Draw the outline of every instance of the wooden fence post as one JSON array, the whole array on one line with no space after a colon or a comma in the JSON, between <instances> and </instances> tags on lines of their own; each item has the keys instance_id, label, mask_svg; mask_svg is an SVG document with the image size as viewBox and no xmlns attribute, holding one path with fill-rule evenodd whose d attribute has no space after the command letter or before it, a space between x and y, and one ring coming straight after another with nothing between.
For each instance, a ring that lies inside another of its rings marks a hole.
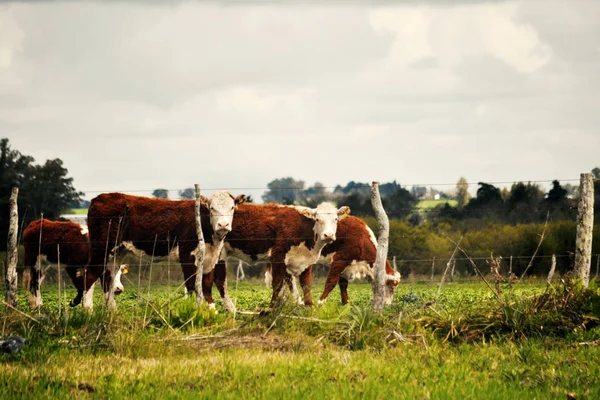
<instances>
[{"instance_id":1,"label":"wooden fence post","mask_svg":"<svg viewBox=\"0 0 600 400\"><path fill-rule=\"evenodd\" d=\"M547 278L547 284L550 285L555 271L556 265L556 256L554 253L552 256L552 262L550 271Z\"/></svg>"},{"instance_id":2,"label":"wooden fence post","mask_svg":"<svg viewBox=\"0 0 600 400\"><path fill-rule=\"evenodd\" d=\"M431 281L435 280L434 279L435 263L435 256L433 256L432 262L431 277Z\"/></svg>"},{"instance_id":3,"label":"wooden fence post","mask_svg":"<svg viewBox=\"0 0 600 400\"><path fill-rule=\"evenodd\" d=\"M385 283L386 275L385 267L388 253L389 229L389 220L383 207L378 187L378 182L373 181L371 187L371 201L378 223L379 228L378 233L378 242L376 258L374 265L373 294L374 292L373 303L373 312L379 314L383 311L385 293L386 287Z\"/></svg>"},{"instance_id":4,"label":"wooden fence post","mask_svg":"<svg viewBox=\"0 0 600 400\"><path fill-rule=\"evenodd\" d=\"M200 306L203 301L202 285L203 271L203 263L205 252L205 245L201 223L200 206L200 188L198 184L195 184L195 208L196 230L198 241L198 245L196 249L195 265L196 265L195 287L196 295L196 305Z\"/></svg>"},{"instance_id":5,"label":"wooden fence post","mask_svg":"<svg viewBox=\"0 0 600 400\"><path fill-rule=\"evenodd\" d=\"M575 273L577 277L581 279L584 287L588 287L591 267L591 258L593 231L594 207L594 175L590 173L585 174L581 174L580 188L579 190L580 196L578 208L576 248L575 257Z\"/></svg>"},{"instance_id":6,"label":"wooden fence post","mask_svg":"<svg viewBox=\"0 0 600 400\"><path fill-rule=\"evenodd\" d=\"M13 187L11 193L9 205L10 209L10 220L6 258L6 273L5 277L6 287L6 304L13 307L17 307L17 290L18 280L16 266L17 268L18 254L17 244L18 224L18 207L17 203L18 191L18 187Z\"/></svg>"}]
</instances>

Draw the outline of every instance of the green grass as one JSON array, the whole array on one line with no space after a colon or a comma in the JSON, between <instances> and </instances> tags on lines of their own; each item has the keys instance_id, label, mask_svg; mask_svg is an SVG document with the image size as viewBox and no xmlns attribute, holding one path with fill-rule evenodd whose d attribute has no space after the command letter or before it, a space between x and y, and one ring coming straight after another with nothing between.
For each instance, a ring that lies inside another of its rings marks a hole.
<instances>
[{"instance_id":1,"label":"green grass","mask_svg":"<svg viewBox=\"0 0 600 400\"><path fill-rule=\"evenodd\" d=\"M110 316L103 307L100 290L96 291L95 310L90 314L61 302L62 314L58 316L58 296L53 284L47 283L43 289L44 307L26 317L13 311L1 317L3 336L12 333L25 336L29 341L21 353L0 356L0 392L3 398L44 398L67 397L100 398L427 398L444 399L565 398L568 394L580 398L600 398L600 348L600 329L595 322L600 315L600 296L595 289L584 292L570 285L547 292L544 284L519 284L512 292L504 285L503 307L485 285L478 283L446 283L436 303L437 285L427 283L401 284L390 307L379 317L370 312L371 289L368 284L349 284L350 305L341 307L339 290L333 292L324 306L307 308L287 302L265 315L228 315L217 299L217 314L194 306L194 299L181 299L182 291L165 285L152 287L147 301L136 293L136 283L125 280L126 292L117 298L118 311ZM236 291L234 282L229 283L230 293L241 311L265 310L270 299L270 291L257 282L241 282ZM323 282L318 280L312 287L313 299L322 293ZM25 294L20 292L19 308L27 313ZM70 288L65 297L69 299L75 294Z\"/></svg>"},{"instance_id":2,"label":"green grass","mask_svg":"<svg viewBox=\"0 0 600 400\"><path fill-rule=\"evenodd\" d=\"M72 214L83 215L87 215L88 209L86 208L81 208L79 209L74 209L68 210L70 211L65 214Z\"/></svg>"},{"instance_id":3,"label":"green grass","mask_svg":"<svg viewBox=\"0 0 600 400\"><path fill-rule=\"evenodd\" d=\"M439 205L442 205L447 203L452 207L456 207L458 203L457 200L451 199L441 199L439 200L420 200L417 204L416 208L421 209L428 209L433 208Z\"/></svg>"}]
</instances>

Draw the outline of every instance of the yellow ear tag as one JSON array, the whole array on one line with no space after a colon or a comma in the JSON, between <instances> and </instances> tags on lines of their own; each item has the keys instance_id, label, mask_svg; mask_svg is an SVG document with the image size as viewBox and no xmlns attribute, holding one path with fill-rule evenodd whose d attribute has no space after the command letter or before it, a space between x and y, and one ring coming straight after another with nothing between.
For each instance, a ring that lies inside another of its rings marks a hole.
<instances>
[{"instance_id":1,"label":"yellow ear tag","mask_svg":"<svg viewBox=\"0 0 600 400\"><path fill-rule=\"evenodd\" d=\"M129 273L128 272L128 266L125 266L123 269L122 273L125 274Z\"/></svg>"}]
</instances>

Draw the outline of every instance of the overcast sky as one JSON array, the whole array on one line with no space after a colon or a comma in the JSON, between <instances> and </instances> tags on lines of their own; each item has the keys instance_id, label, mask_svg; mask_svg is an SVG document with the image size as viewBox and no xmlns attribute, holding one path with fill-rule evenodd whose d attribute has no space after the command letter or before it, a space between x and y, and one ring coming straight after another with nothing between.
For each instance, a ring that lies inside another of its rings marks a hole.
<instances>
[{"instance_id":1,"label":"overcast sky","mask_svg":"<svg viewBox=\"0 0 600 400\"><path fill-rule=\"evenodd\" d=\"M560 179L577 178L600 163L600 1L456 1L449 7L442 1L383 2L337 1L326 7L316 2L245 1L243 6L208 2L180 2L175 5L159 2L33 2L0 3L0 137L9 137L12 147L43 162L49 158L61 158L88 200L103 191L139 191L162 187L180 189L198 183L204 188L222 188L260 198L261 192L238 188L263 188L274 178L287 176L332 186L350 181L397 180L404 185L456 182L462 174L469 182Z\"/></svg>"}]
</instances>

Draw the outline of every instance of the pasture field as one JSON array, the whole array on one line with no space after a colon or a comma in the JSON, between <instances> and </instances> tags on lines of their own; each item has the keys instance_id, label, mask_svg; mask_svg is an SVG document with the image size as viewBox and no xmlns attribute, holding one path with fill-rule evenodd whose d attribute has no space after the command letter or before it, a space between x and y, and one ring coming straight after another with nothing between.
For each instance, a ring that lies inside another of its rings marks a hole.
<instances>
[{"instance_id":1,"label":"pasture field","mask_svg":"<svg viewBox=\"0 0 600 400\"><path fill-rule=\"evenodd\" d=\"M27 316L10 310L1 319L3 336L16 333L29 339L22 351L11 355L0 355L0 392L3 398L53 398L57 397L98 398L340 398L480 398L493 399L600 398L600 328L597 323L600 316L600 296L596 288L584 291L571 283L548 290L545 285L524 283L510 289L504 284L501 302L483 283L445 283L436 302L437 286L431 283L400 284L392 304L381 317L370 313L371 287L367 284L349 284L350 305L341 306L339 291L332 292L326 304L309 308L296 306L289 300L262 316L270 298L270 290L256 280L252 282L229 283L229 290L239 309L256 314L227 315L216 293L217 314L203 306L198 311L193 297L182 299L182 289L163 285L150 288L142 281L139 297L134 282L126 281L126 292L117 298L118 311L110 315L102 305L101 291L96 290L94 312L65 306L75 291L68 289L59 313L56 285L47 284L43 291L44 307L39 311L27 312L26 296L20 292L19 307ZM318 280L311 290L316 301L324 285Z\"/></svg>"},{"instance_id":2,"label":"pasture field","mask_svg":"<svg viewBox=\"0 0 600 400\"><path fill-rule=\"evenodd\" d=\"M453 199L441 199L439 200L420 200L417 204L416 208L419 209L430 209L435 207L439 205L442 205L447 203L452 207L456 207L458 203L457 200Z\"/></svg>"}]
</instances>

